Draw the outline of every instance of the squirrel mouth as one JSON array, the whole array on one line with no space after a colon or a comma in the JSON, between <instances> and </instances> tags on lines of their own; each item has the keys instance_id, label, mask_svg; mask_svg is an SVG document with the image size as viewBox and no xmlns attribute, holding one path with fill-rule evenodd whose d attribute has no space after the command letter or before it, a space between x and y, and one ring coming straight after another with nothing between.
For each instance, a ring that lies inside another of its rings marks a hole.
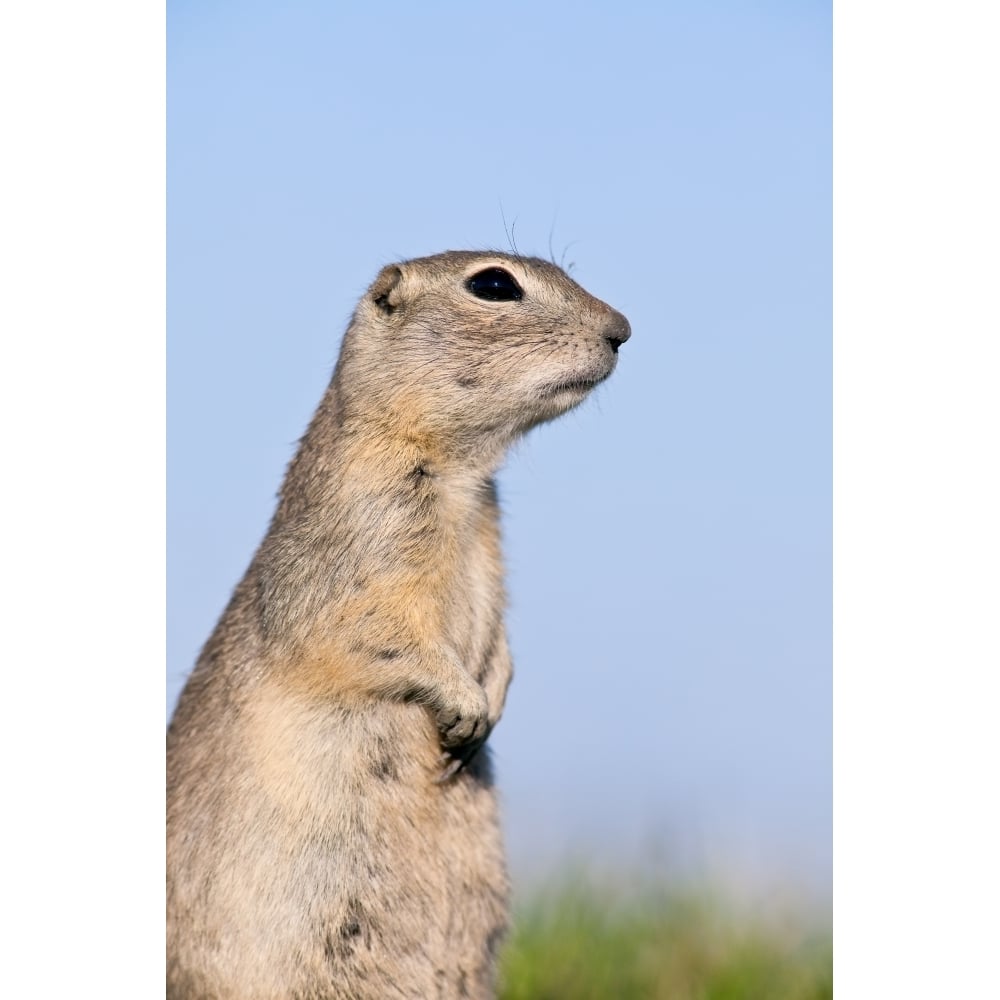
<instances>
[{"instance_id":1,"label":"squirrel mouth","mask_svg":"<svg viewBox=\"0 0 1000 1000\"><path fill-rule=\"evenodd\" d=\"M606 379L610 372L598 376L580 377L551 384L543 389L543 395L548 396L558 395L564 392L587 392Z\"/></svg>"}]
</instances>

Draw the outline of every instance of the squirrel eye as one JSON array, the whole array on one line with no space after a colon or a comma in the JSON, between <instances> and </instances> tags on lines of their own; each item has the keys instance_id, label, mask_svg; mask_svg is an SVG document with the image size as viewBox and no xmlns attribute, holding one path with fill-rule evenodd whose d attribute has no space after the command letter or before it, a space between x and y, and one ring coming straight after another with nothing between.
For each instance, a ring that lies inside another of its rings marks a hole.
<instances>
[{"instance_id":1,"label":"squirrel eye","mask_svg":"<svg viewBox=\"0 0 1000 1000\"><path fill-rule=\"evenodd\" d=\"M506 271L500 268L492 267L479 272L468 279L466 286L470 292L478 298L490 301L520 301L523 297L523 291L514 278Z\"/></svg>"}]
</instances>

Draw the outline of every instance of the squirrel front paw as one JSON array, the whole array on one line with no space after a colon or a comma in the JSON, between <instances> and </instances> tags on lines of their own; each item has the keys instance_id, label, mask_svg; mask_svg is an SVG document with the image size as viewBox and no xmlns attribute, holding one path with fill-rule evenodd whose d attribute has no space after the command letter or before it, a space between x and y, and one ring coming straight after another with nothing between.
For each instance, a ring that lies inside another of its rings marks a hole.
<instances>
[{"instance_id":1,"label":"squirrel front paw","mask_svg":"<svg viewBox=\"0 0 1000 1000\"><path fill-rule=\"evenodd\" d=\"M491 727L488 716L488 704L485 691L471 680L466 690L436 707L434 713L442 748L442 773L438 779L439 783L447 781L472 759L488 737Z\"/></svg>"}]
</instances>

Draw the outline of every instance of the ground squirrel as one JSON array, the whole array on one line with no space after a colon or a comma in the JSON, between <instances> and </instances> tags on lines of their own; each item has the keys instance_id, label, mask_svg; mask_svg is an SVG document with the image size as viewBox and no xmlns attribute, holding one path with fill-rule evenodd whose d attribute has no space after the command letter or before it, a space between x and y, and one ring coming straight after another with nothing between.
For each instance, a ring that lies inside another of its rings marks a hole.
<instances>
[{"instance_id":1,"label":"ground squirrel","mask_svg":"<svg viewBox=\"0 0 1000 1000\"><path fill-rule=\"evenodd\" d=\"M495 959L508 919L508 883L486 737L501 715L512 668L507 644L495 474L509 445L529 429L578 405L615 367L618 348L631 335L628 321L547 261L499 253L452 252L386 266L362 299L346 332L336 370L286 475L270 528L189 678L169 727L167 742L168 997L175 999L274 1000L281 998L481 998L493 996Z\"/></svg>"}]
</instances>

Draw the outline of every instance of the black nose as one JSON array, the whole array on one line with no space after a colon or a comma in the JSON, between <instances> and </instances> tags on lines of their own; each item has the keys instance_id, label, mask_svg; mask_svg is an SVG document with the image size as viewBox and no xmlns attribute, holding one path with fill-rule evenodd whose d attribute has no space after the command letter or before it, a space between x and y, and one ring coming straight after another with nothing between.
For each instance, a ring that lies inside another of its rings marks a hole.
<instances>
[{"instance_id":1,"label":"black nose","mask_svg":"<svg viewBox=\"0 0 1000 1000\"><path fill-rule=\"evenodd\" d=\"M611 318L604 329L604 335L612 350L616 355L620 346L629 339L631 333L630 326L626 318L619 313L613 312Z\"/></svg>"}]
</instances>

